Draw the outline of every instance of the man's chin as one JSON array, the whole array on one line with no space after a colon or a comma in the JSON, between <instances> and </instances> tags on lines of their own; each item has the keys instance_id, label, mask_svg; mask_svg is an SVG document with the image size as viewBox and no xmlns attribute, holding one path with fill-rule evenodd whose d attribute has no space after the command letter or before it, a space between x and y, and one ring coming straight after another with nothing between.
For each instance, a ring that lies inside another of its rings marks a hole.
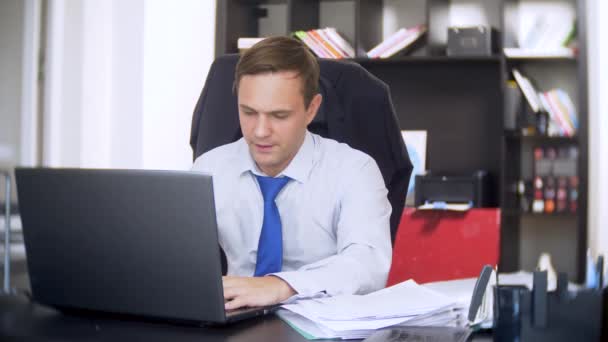
<instances>
[{"instance_id":1,"label":"man's chin","mask_svg":"<svg viewBox=\"0 0 608 342\"><path fill-rule=\"evenodd\" d=\"M253 158L257 165L262 168L271 167L276 164L273 155L265 153L259 153L256 152L252 153Z\"/></svg>"}]
</instances>

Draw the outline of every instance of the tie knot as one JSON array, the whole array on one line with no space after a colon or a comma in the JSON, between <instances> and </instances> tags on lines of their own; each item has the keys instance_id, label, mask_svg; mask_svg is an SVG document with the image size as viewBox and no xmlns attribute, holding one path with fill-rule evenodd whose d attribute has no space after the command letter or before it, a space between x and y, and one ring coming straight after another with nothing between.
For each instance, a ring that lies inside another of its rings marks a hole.
<instances>
[{"instance_id":1,"label":"tie knot","mask_svg":"<svg viewBox=\"0 0 608 342\"><path fill-rule=\"evenodd\" d=\"M261 176L256 176L256 177L260 186L261 191L265 202L270 202L274 201L276 197L281 190L288 182L291 178L285 177L277 178Z\"/></svg>"}]
</instances>

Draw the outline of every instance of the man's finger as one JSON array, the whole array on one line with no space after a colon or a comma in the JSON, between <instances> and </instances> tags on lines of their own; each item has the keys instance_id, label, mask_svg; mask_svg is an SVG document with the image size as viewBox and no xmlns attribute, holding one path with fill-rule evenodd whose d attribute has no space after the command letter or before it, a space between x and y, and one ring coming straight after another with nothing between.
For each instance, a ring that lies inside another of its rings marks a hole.
<instances>
[{"instance_id":1,"label":"man's finger","mask_svg":"<svg viewBox=\"0 0 608 342\"><path fill-rule=\"evenodd\" d=\"M241 290L237 288L224 288L224 298L229 300L239 296L241 294Z\"/></svg>"},{"instance_id":2,"label":"man's finger","mask_svg":"<svg viewBox=\"0 0 608 342\"><path fill-rule=\"evenodd\" d=\"M244 300L242 296L238 297L236 297L233 299L225 303L225 310L232 310L237 309L243 307L247 305L246 301Z\"/></svg>"}]
</instances>

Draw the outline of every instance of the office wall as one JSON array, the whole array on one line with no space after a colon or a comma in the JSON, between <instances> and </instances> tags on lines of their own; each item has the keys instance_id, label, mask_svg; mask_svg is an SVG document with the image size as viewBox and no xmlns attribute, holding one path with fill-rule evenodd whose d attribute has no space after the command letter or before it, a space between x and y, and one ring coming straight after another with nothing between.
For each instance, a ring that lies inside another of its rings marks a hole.
<instances>
[{"instance_id":1,"label":"office wall","mask_svg":"<svg viewBox=\"0 0 608 342\"><path fill-rule=\"evenodd\" d=\"M600 15L608 13L608 2L601 0L588 0L587 8L588 28L589 98L589 189L589 209L588 213L589 221L589 245L593 252L608 255L608 133L608 90L608 39L608 22Z\"/></svg>"},{"instance_id":2,"label":"office wall","mask_svg":"<svg viewBox=\"0 0 608 342\"><path fill-rule=\"evenodd\" d=\"M175 2L156 0L50 0L47 33L43 143L43 164L53 166L177 169L187 169L192 162L188 142L191 115L214 55L215 2L194 0Z\"/></svg>"}]
</instances>

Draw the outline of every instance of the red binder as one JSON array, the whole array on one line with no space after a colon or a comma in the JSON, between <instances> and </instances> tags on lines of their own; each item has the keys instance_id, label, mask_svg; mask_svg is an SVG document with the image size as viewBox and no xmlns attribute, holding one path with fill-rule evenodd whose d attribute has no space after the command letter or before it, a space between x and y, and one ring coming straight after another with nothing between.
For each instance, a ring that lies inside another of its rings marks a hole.
<instances>
[{"instance_id":1,"label":"red binder","mask_svg":"<svg viewBox=\"0 0 608 342\"><path fill-rule=\"evenodd\" d=\"M387 283L387 287L412 278L419 283L474 277L478 276L484 264L497 265L499 256L500 222L500 208L487 208L471 209L465 212L431 210L419 211L413 208L406 208L403 213L397 233L393 253L392 264Z\"/></svg>"}]
</instances>

